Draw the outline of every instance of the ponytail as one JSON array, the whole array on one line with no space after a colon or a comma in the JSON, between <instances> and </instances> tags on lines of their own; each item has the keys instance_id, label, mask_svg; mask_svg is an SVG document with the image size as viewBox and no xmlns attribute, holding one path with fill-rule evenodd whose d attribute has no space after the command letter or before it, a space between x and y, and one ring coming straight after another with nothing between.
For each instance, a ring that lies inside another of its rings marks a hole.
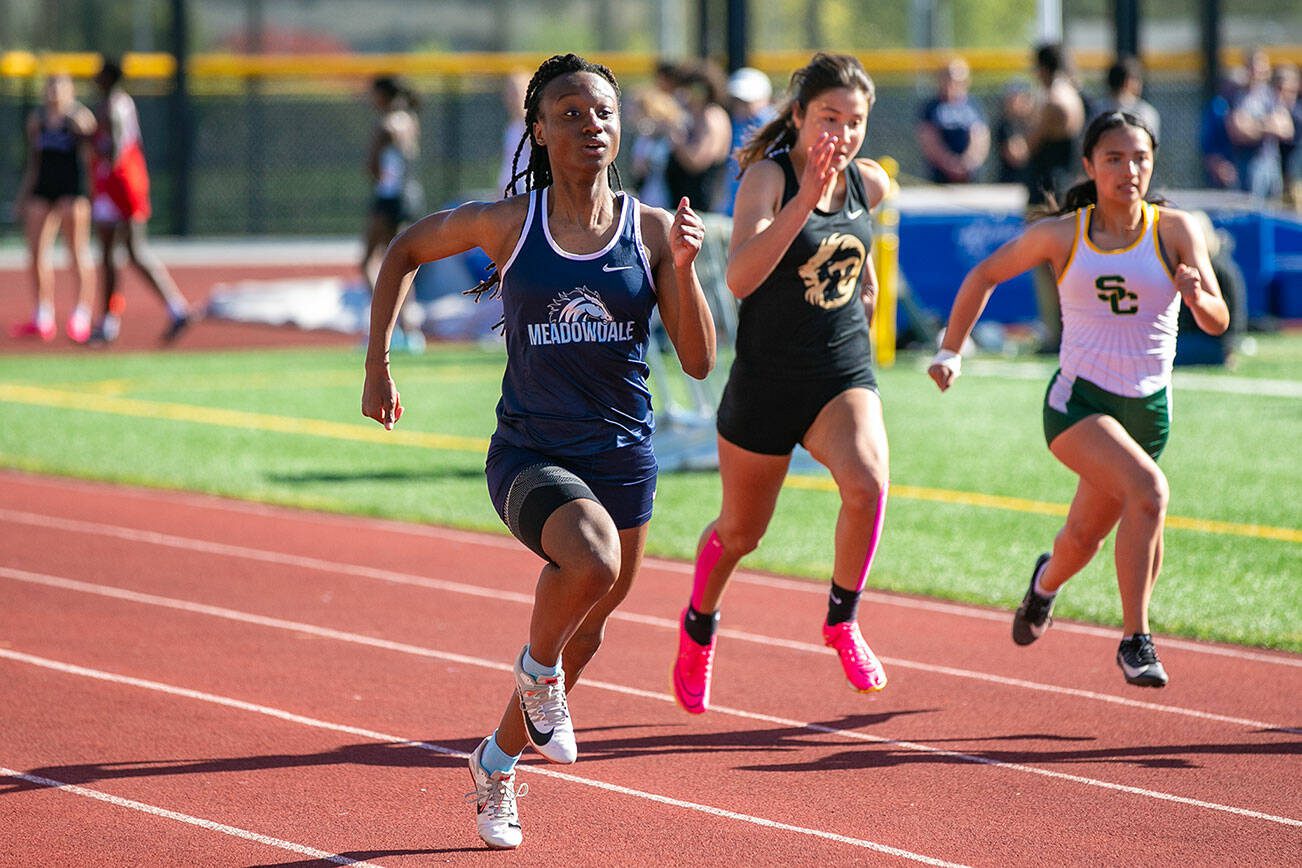
<instances>
[{"instance_id":1,"label":"ponytail","mask_svg":"<svg viewBox=\"0 0 1302 868\"><path fill-rule=\"evenodd\" d=\"M738 176L742 175L751 165L764 159L771 154L787 150L796 142L797 132L793 119L793 101L788 101L782 106L777 117L755 132L737 152L736 158L740 168Z\"/></svg>"},{"instance_id":2,"label":"ponytail","mask_svg":"<svg viewBox=\"0 0 1302 868\"><path fill-rule=\"evenodd\" d=\"M870 111L875 101L875 84L856 57L840 54L816 53L808 64L793 73L788 88L789 97L779 111L778 116L755 133L736 154L740 168L739 177L748 167L772 154L789 149L796 143L798 132L794 123L795 106L799 105L802 112L823 92L837 88L846 88L864 93Z\"/></svg>"}]
</instances>

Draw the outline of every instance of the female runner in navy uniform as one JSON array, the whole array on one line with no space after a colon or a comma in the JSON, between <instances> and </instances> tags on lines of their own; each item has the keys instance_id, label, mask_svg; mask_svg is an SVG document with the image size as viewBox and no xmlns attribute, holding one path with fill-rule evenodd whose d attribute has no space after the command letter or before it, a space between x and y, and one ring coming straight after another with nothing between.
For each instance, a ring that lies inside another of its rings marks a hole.
<instances>
[{"instance_id":1,"label":"female runner in navy uniform","mask_svg":"<svg viewBox=\"0 0 1302 868\"><path fill-rule=\"evenodd\" d=\"M655 304L685 372L700 379L713 368L715 329L693 265L703 238L703 225L684 198L673 216L619 191L614 162L620 143L619 91L611 71L571 54L551 57L534 74L525 96L526 128L532 147L524 177L528 194L492 203L472 203L428 216L401 233L390 246L376 279L362 412L391 429L403 410L388 367L388 344L399 302L417 265L480 246L498 264L508 359L486 469L492 502L513 534L547 561L538 580L528 643L515 660L515 691L497 729L471 755L480 836L492 848L514 848L521 840L514 790L514 764L528 743L553 762L573 763L577 753L565 695L600 645L606 619L626 595L640 564L656 483L650 395L645 382L648 323Z\"/></svg>"},{"instance_id":2,"label":"female runner in navy uniform","mask_svg":"<svg viewBox=\"0 0 1302 868\"><path fill-rule=\"evenodd\" d=\"M1053 268L1064 317L1059 367L1046 392L1043 416L1046 440L1052 455L1079 476L1077 490L1052 550L1037 559L1023 602L1013 618L1012 636L1017 645L1030 645L1047 630L1057 590L1091 561L1114 526L1116 570L1123 612L1123 637L1115 659L1128 684L1161 688L1169 681L1149 635L1148 603L1161 566L1168 482L1157 464L1171 427L1168 391L1175 352L1179 307L1182 299L1204 332L1222 334L1230 318L1197 224L1187 213L1145 201L1158 145L1151 131L1133 114L1114 112L1096 118L1085 132L1082 163L1089 180L1069 190L1058 216L1037 222L971 269L958 290L940 351L928 371L943 392L952 385L962 366L958 353L996 285L1042 264Z\"/></svg>"},{"instance_id":3,"label":"female runner in navy uniform","mask_svg":"<svg viewBox=\"0 0 1302 868\"><path fill-rule=\"evenodd\" d=\"M739 560L757 547L771 519L795 446L799 443L831 471L842 501L835 529L835 558L823 641L836 650L851 687L862 692L882 690L887 680L880 664L864 641L857 623L858 602L880 537L888 478L887 437L871 364L868 328L877 285L871 261L871 211L888 191L889 179L878 163L857 157L876 90L871 79L853 56L819 54L791 77L791 99L775 120L760 130L739 155L743 174L736 201L727 276L730 291L741 300L736 357L717 416L722 502L719 518L707 526L700 540L691 599L683 614L672 685L679 704L691 714L708 710L719 601Z\"/></svg>"}]
</instances>

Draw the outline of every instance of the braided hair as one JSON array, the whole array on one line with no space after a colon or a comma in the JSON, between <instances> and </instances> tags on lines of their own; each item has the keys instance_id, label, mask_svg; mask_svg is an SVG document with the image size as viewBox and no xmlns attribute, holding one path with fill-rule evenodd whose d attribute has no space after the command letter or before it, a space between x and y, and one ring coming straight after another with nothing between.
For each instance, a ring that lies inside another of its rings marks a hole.
<instances>
[{"instance_id":1,"label":"braided hair","mask_svg":"<svg viewBox=\"0 0 1302 868\"><path fill-rule=\"evenodd\" d=\"M611 70L604 65L593 63L573 53L562 55L554 55L542 63L529 82L524 98L525 128L512 159L512 174L503 195L517 194L516 181L522 179L525 183L524 192L544 188L553 182L547 148L533 140L533 125L539 119L542 93L550 82L563 75L582 72L595 74L606 80L612 87L618 100L621 91ZM617 167L612 162L608 169L608 176L613 189L623 189ZM518 164L526 142L530 143L531 147L527 165L521 170Z\"/></svg>"},{"instance_id":2,"label":"braided hair","mask_svg":"<svg viewBox=\"0 0 1302 868\"><path fill-rule=\"evenodd\" d=\"M513 155L511 177L504 191L505 197L517 194L516 181L524 179L524 192L546 188L552 184L553 179L547 148L533 139L533 128L540 115L542 93L550 82L563 75L584 72L595 74L606 80L613 88L617 101L620 95L620 89L612 71L604 65L591 62L573 53L554 55L543 62L528 83L524 99L524 131ZM465 291L464 295L473 295L477 303L486 293L491 300L500 296L500 275L494 262L487 277L474 287ZM608 179L613 190L622 190L622 183L617 169L613 161L607 168ZM526 142L531 144L527 165L523 169L519 169L519 161ZM501 327L504 321L499 321L493 328Z\"/></svg>"}]
</instances>

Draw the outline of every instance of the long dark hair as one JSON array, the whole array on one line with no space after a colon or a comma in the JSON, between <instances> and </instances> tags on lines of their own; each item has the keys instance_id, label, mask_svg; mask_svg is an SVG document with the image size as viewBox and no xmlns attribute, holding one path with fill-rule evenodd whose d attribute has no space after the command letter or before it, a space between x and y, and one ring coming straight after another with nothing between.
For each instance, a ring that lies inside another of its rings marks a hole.
<instances>
[{"instance_id":1,"label":"long dark hair","mask_svg":"<svg viewBox=\"0 0 1302 868\"><path fill-rule=\"evenodd\" d=\"M573 53L562 55L554 55L542 63L529 82L524 99L524 131L512 158L512 174L503 194L508 196L517 194L516 180L525 180L525 192L549 186L553 181L547 149L533 140L533 126L539 117L542 92L551 81L563 75L582 72L593 73L605 79L612 86L618 101L620 89L613 73L605 65L593 63ZM608 168L608 178L613 189L620 190L622 186L618 171L613 161ZM528 162L524 169L519 168L518 163L526 141L531 145Z\"/></svg>"},{"instance_id":2,"label":"long dark hair","mask_svg":"<svg viewBox=\"0 0 1302 868\"><path fill-rule=\"evenodd\" d=\"M1158 148L1158 142L1154 133L1141 118L1129 112L1113 111L1099 116L1090 124L1085 133L1082 145L1082 156L1092 161L1093 153L1101 137L1111 130L1126 126L1141 130L1149 136L1154 156ZM1067 190L1059 207L1052 196L1048 196L1049 214L1054 215L1064 214L1098 203L1097 189L1094 180L1086 179ZM1145 201L1154 204L1165 204L1166 200L1159 195L1146 192Z\"/></svg>"},{"instance_id":3,"label":"long dark hair","mask_svg":"<svg viewBox=\"0 0 1302 868\"><path fill-rule=\"evenodd\" d=\"M778 151L789 149L795 144L798 132L794 124L794 108L798 105L803 113L810 103L824 92L838 88L846 88L864 92L870 111L875 101L875 84L856 57L849 55L818 52L806 66L793 72L788 88L789 96L775 118L755 133L736 154L741 175L751 165Z\"/></svg>"},{"instance_id":4,"label":"long dark hair","mask_svg":"<svg viewBox=\"0 0 1302 868\"><path fill-rule=\"evenodd\" d=\"M533 126L539 117L542 92L551 81L565 74L584 72L596 74L611 84L618 101L620 90L614 75L607 66L590 62L574 53L554 55L542 63L529 82L524 98L525 128L512 160L512 174L503 194L507 196L516 195L516 180L524 179L526 192L551 186L553 179L547 148L533 139ZM476 302L487 292L490 299L500 295L500 275L494 262L489 275L477 285L462 294L474 295ZM617 168L613 162L607 168L608 179L613 190L621 190L622 186ZM531 145L528 162L523 170L517 166L526 141ZM493 328L501 327L504 321L499 321Z\"/></svg>"}]
</instances>

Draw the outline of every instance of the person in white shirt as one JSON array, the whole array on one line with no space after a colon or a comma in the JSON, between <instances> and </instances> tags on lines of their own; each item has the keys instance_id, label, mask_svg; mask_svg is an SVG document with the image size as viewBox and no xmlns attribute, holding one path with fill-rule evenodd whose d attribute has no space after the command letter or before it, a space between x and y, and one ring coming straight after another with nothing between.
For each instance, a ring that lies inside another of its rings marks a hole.
<instances>
[{"instance_id":1,"label":"person in white shirt","mask_svg":"<svg viewBox=\"0 0 1302 868\"><path fill-rule=\"evenodd\" d=\"M1124 632L1116 660L1129 684L1163 687L1169 679L1154 649L1148 623L1149 600L1161 567L1168 482L1156 463L1170 433L1169 389L1180 303L1186 304L1200 328L1215 336L1227 330L1230 317L1197 223L1187 213L1146 201L1157 141L1141 119L1118 111L1097 117L1085 134L1082 163L1089 180L1069 190L1059 214L1035 223L973 268L958 289L941 348L927 371L942 391L952 386L961 369L960 351L995 286L1037 266L1048 265L1055 274L1063 315L1060 367L1049 382L1044 409L1045 436L1052 454L1079 477L1077 490L1051 552L1040 555L1013 623L1014 642L1028 646L1047 630L1057 590L1091 560L1114 527L1117 578L1121 597Z\"/></svg>"}]
</instances>

